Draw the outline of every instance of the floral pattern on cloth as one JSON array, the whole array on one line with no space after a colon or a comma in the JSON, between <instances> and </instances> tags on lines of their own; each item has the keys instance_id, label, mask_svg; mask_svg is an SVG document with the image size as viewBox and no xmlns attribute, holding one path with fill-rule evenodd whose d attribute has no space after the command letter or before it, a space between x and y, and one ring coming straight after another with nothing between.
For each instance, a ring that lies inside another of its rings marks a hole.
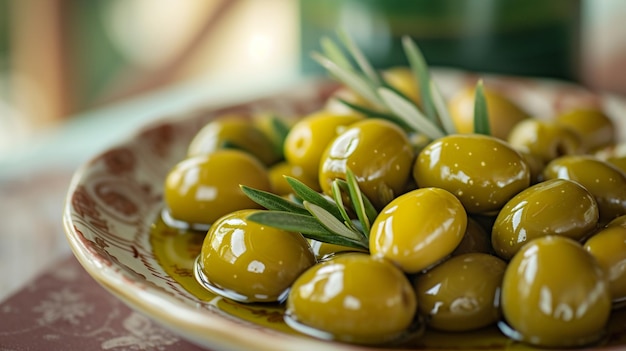
<instances>
[{"instance_id":1,"label":"floral pattern on cloth","mask_svg":"<svg viewBox=\"0 0 626 351\"><path fill-rule=\"evenodd\" d=\"M52 269L42 275L0 304L0 351L47 350L81 351L88 350L102 350L123 351L130 350L161 351L199 351L204 349L189 343L141 314L132 310L96 283L80 265L74 257L67 257L56 263Z\"/></svg>"}]
</instances>

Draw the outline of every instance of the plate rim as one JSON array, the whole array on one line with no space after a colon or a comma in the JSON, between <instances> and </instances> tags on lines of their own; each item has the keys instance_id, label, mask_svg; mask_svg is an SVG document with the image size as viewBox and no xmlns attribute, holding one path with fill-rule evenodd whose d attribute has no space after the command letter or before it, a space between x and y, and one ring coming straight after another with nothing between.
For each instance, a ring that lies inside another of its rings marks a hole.
<instances>
[{"instance_id":1,"label":"plate rim","mask_svg":"<svg viewBox=\"0 0 626 351\"><path fill-rule=\"evenodd\" d=\"M104 154L107 150L127 144L143 132L154 129L165 123L174 123L181 118L175 117L157 119L124 138L110 145L106 149L90 158L76 169L72 177L64 200L62 216L64 231L72 252L82 266L94 280L132 309L139 311L183 338L200 346L228 350L292 350L299 348L322 350L376 350L381 351L387 349L318 340L304 336L287 334L266 327L248 328L239 323L214 313L207 313L199 308L192 309L180 300L168 298L167 294L143 283L140 289L127 289L120 273L111 267L107 267L90 255L88 250L79 239L73 224L72 214L73 210L71 199L93 161ZM434 73L443 74L468 73L474 76L497 77L545 82L549 84L579 86L571 83L548 79L485 74L449 69L436 69ZM278 97L285 94L279 92L258 99ZM619 98L606 94L599 94L604 98L612 99ZM246 334L243 338L238 332L245 328ZM317 79L304 84L320 84ZM602 350L619 349L619 348L606 347ZM202 328L198 327L199 322L203 324ZM322 84L327 81L323 79Z\"/></svg>"}]
</instances>

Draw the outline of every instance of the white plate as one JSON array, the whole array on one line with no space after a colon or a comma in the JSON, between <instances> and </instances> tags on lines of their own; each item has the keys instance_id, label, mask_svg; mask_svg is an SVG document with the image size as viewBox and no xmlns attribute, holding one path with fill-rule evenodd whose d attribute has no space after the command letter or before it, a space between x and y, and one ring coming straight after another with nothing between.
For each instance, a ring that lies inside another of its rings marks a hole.
<instances>
[{"instance_id":1,"label":"white plate","mask_svg":"<svg viewBox=\"0 0 626 351\"><path fill-rule=\"evenodd\" d=\"M319 108L335 85L327 81L306 81L286 93L212 111L197 109L186 116L157 122L141 130L134 136L112 147L85 164L76 172L68 192L64 213L64 222L68 239L73 252L84 267L97 281L133 308L143 313L187 339L215 350L343 350L366 349L361 347L317 340L269 326L268 322L259 323L249 320L246 313L234 313L221 307L217 300L200 299L167 273L151 249L151 228L162 206L162 184L169 169L183 157L188 143L199 128L212 118L227 111L273 111L281 115L301 115ZM615 117L623 134L626 129L624 125L626 113L626 103L614 97L595 95L575 86L554 81L493 76L483 76L487 85L497 88L521 104L534 116L549 117L561 110L576 105L602 105L610 116ZM444 96L448 96L465 84L475 85L478 76L457 71L434 69L433 75ZM490 348L506 347L491 344ZM416 348L425 349L424 345L415 345Z\"/></svg>"}]
</instances>

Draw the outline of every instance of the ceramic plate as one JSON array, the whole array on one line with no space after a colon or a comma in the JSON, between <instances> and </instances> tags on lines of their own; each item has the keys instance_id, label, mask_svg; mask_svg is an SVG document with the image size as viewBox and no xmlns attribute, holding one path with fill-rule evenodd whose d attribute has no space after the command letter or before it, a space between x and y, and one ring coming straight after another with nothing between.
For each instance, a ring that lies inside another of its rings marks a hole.
<instances>
[{"instance_id":1,"label":"ceramic plate","mask_svg":"<svg viewBox=\"0 0 626 351\"><path fill-rule=\"evenodd\" d=\"M132 137L112 147L85 164L76 172L68 192L64 214L66 232L73 252L84 267L96 280L124 302L189 340L215 350L365 350L369 348L313 339L295 332L283 323L281 307L269 305L244 305L225 300L201 289L193 278L192 265L202 243L202 234L167 229L160 221L163 181L170 168L184 157L187 145L196 132L212 118L227 112L273 112L283 116L300 116L320 108L337 85L327 81L306 81L285 93L211 111L195 110L185 116L156 122L139 131ZM596 95L575 86L553 81L496 76L482 76L488 86L495 87L522 105L535 117L549 117L560 111L578 105L602 106L611 117L623 116L617 120L624 141L626 103L614 97ZM449 334L431 332L406 347L410 349L495 349L527 348L507 339L493 327L478 332ZM434 79L446 97L466 85L475 85L478 76L462 72L438 69L433 71ZM597 348L608 349L626 347L626 318L617 312L609 327L609 343Z\"/></svg>"}]
</instances>

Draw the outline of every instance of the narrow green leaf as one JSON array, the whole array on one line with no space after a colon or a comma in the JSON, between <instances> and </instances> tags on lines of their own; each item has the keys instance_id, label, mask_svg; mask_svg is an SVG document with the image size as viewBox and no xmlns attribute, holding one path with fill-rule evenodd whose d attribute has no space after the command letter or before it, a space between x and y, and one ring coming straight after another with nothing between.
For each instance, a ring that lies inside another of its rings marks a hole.
<instances>
[{"instance_id":1,"label":"narrow green leaf","mask_svg":"<svg viewBox=\"0 0 626 351\"><path fill-rule=\"evenodd\" d=\"M358 219L367 238L369 235L371 224L370 220L367 215L364 206L363 196L361 192L356 178L353 172L348 168L346 171L346 181L348 186L350 198Z\"/></svg>"},{"instance_id":2,"label":"narrow green leaf","mask_svg":"<svg viewBox=\"0 0 626 351\"><path fill-rule=\"evenodd\" d=\"M284 211L301 214L309 215L309 212L302 206L296 203L287 200L273 193L249 187L241 184L240 187L246 196L256 203L264 207L269 210L280 211Z\"/></svg>"},{"instance_id":3,"label":"narrow green leaf","mask_svg":"<svg viewBox=\"0 0 626 351\"><path fill-rule=\"evenodd\" d=\"M354 41L347 32L343 31L339 31L338 34L339 39L340 39L359 66L364 73L366 77L368 77L372 83L376 85L380 85L381 80L378 74L368 60Z\"/></svg>"},{"instance_id":4,"label":"narrow green leaf","mask_svg":"<svg viewBox=\"0 0 626 351\"><path fill-rule=\"evenodd\" d=\"M442 94L441 93L435 82L431 79L430 83L431 97L432 95L434 105L440 120L442 126L447 134L456 134L456 128L449 112Z\"/></svg>"},{"instance_id":5,"label":"narrow green leaf","mask_svg":"<svg viewBox=\"0 0 626 351\"><path fill-rule=\"evenodd\" d=\"M274 137L273 140L275 151L278 155L283 155L284 149L284 142L290 130L290 128L285 121L277 116L272 115L270 120L271 124L270 126Z\"/></svg>"},{"instance_id":6,"label":"narrow green leaf","mask_svg":"<svg viewBox=\"0 0 626 351\"><path fill-rule=\"evenodd\" d=\"M367 217L370 221L370 225L372 223L378 215L377 211L371 202L368 198L368 197L361 193L362 195L363 204ZM336 181L342 191L350 193L349 192L348 182L342 179L337 179Z\"/></svg>"},{"instance_id":7,"label":"narrow green leaf","mask_svg":"<svg viewBox=\"0 0 626 351\"><path fill-rule=\"evenodd\" d=\"M331 187L333 198L337 204L337 207L341 213L345 224L351 228L351 229L358 230L354 224L346 211L345 206L343 202L341 188L339 184L339 179L335 179L332 183Z\"/></svg>"},{"instance_id":8,"label":"narrow green leaf","mask_svg":"<svg viewBox=\"0 0 626 351\"><path fill-rule=\"evenodd\" d=\"M403 119L396 116L392 114L384 113L356 104L350 102L342 98L338 98L337 100L350 108L367 116L371 118L378 118L387 120L394 123L398 125L402 128L406 130L411 130L411 127L405 123Z\"/></svg>"},{"instance_id":9,"label":"narrow green leaf","mask_svg":"<svg viewBox=\"0 0 626 351\"><path fill-rule=\"evenodd\" d=\"M260 224L292 232L298 232L307 238L327 243L347 246L355 248L365 249L369 248L363 242L351 240L333 233L328 230L314 217L279 211L260 211L248 215L247 219Z\"/></svg>"},{"instance_id":10,"label":"narrow green leaf","mask_svg":"<svg viewBox=\"0 0 626 351\"><path fill-rule=\"evenodd\" d=\"M445 134L440 129L421 113L417 107L411 102L403 98L394 92L386 88L379 88L378 92L380 96L391 111L404 120L411 128L414 131L420 132L432 139L436 139L444 136Z\"/></svg>"},{"instance_id":11,"label":"narrow green leaf","mask_svg":"<svg viewBox=\"0 0 626 351\"><path fill-rule=\"evenodd\" d=\"M349 239L356 241L362 241L363 239L362 233L355 231L348 227L343 223L327 211L320 207L314 204L305 201L304 204L305 208L325 227L331 232Z\"/></svg>"},{"instance_id":12,"label":"narrow green leaf","mask_svg":"<svg viewBox=\"0 0 626 351\"><path fill-rule=\"evenodd\" d=\"M430 89L430 73L425 59L420 49L410 37L404 36L402 39L403 48L415 79L418 83L420 91L421 100L425 114L430 121L438 125L438 121Z\"/></svg>"},{"instance_id":13,"label":"narrow green leaf","mask_svg":"<svg viewBox=\"0 0 626 351\"><path fill-rule=\"evenodd\" d=\"M284 177L296 195L300 197L304 202L309 202L321 207L325 210L332 214L336 219L341 220L343 218L336 204L295 178L287 176Z\"/></svg>"},{"instance_id":14,"label":"narrow green leaf","mask_svg":"<svg viewBox=\"0 0 626 351\"><path fill-rule=\"evenodd\" d=\"M334 62L340 67L350 70L354 70L353 66L349 59L345 56L341 49L336 45L334 41L327 37L323 37L320 41L321 46L325 54L330 60Z\"/></svg>"},{"instance_id":15,"label":"narrow green leaf","mask_svg":"<svg viewBox=\"0 0 626 351\"><path fill-rule=\"evenodd\" d=\"M476 87L475 91L474 112L474 133L478 134L491 135L489 117L488 113L487 104L484 94L483 81L479 80Z\"/></svg>"},{"instance_id":16,"label":"narrow green leaf","mask_svg":"<svg viewBox=\"0 0 626 351\"><path fill-rule=\"evenodd\" d=\"M305 215L287 212L285 211L258 211L247 216L247 219L257 223L284 230L289 231L304 233L315 235L324 235L333 234L328 229L319 223L317 219L309 214Z\"/></svg>"},{"instance_id":17,"label":"narrow green leaf","mask_svg":"<svg viewBox=\"0 0 626 351\"><path fill-rule=\"evenodd\" d=\"M383 105L374 88L361 76L353 71L342 68L323 55L314 52L311 57L318 62L340 81L347 86L377 107L382 109Z\"/></svg>"}]
</instances>

